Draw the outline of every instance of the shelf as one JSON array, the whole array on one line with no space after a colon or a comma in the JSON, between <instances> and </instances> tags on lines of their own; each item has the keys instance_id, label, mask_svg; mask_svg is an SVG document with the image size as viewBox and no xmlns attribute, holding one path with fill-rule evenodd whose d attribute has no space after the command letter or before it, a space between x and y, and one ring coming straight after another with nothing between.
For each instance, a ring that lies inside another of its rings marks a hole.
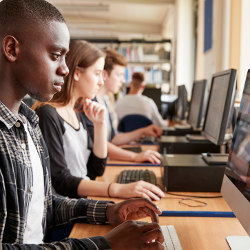
<instances>
[{"instance_id":1,"label":"shelf","mask_svg":"<svg viewBox=\"0 0 250 250\"><path fill-rule=\"evenodd\" d=\"M171 43L171 41L170 39L154 40L137 39L125 40L120 40L115 38L111 39L113 38L108 39L104 38L87 38L83 39L86 40L92 43L112 43L116 44L127 43L131 44L136 43L150 44L161 43Z\"/></svg>"},{"instance_id":2,"label":"shelf","mask_svg":"<svg viewBox=\"0 0 250 250\"><path fill-rule=\"evenodd\" d=\"M155 65L170 64L170 60L160 60L158 61L128 61L128 64L131 65L136 65L151 66Z\"/></svg>"},{"instance_id":3,"label":"shelf","mask_svg":"<svg viewBox=\"0 0 250 250\"><path fill-rule=\"evenodd\" d=\"M131 82L131 77L134 72L140 72L144 73L145 77L145 81L149 84L161 84L170 82L171 62L171 40L167 39L159 40L155 40L151 41L142 39L124 40L114 39L85 39L90 42L95 43L100 49L112 48L116 50L126 58L127 62L127 66L125 72L125 78L126 82Z\"/></svg>"}]
</instances>

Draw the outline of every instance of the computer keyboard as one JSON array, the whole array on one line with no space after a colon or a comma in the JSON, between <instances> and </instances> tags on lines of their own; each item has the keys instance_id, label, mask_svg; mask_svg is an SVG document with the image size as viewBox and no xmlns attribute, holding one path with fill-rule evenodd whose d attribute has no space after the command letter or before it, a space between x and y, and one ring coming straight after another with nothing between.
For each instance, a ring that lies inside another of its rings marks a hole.
<instances>
[{"instance_id":1,"label":"computer keyboard","mask_svg":"<svg viewBox=\"0 0 250 250\"><path fill-rule=\"evenodd\" d=\"M157 140L154 136L146 136L144 137L139 139L138 142L138 143L145 144L154 144L158 141Z\"/></svg>"},{"instance_id":2,"label":"computer keyboard","mask_svg":"<svg viewBox=\"0 0 250 250\"><path fill-rule=\"evenodd\" d=\"M139 146L135 146L133 147L123 147L121 148L127 150L137 153L141 153L142 151L141 147Z\"/></svg>"},{"instance_id":3,"label":"computer keyboard","mask_svg":"<svg viewBox=\"0 0 250 250\"><path fill-rule=\"evenodd\" d=\"M166 250L182 250L182 247L180 242L176 231L173 225L164 225L160 227L162 228L161 229L164 237L164 244L163 242L164 248Z\"/></svg>"},{"instance_id":4,"label":"computer keyboard","mask_svg":"<svg viewBox=\"0 0 250 250\"><path fill-rule=\"evenodd\" d=\"M174 126L176 130L177 129L178 131L178 129L181 130L187 130L192 128L192 126L188 124L178 124Z\"/></svg>"},{"instance_id":5,"label":"computer keyboard","mask_svg":"<svg viewBox=\"0 0 250 250\"><path fill-rule=\"evenodd\" d=\"M201 142L199 143L205 142L203 143L208 143L210 142L206 137L201 135L197 135L187 134L186 136L187 140L191 142L197 143Z\"/></svg>"},{"instance_id":6,"label":"computer keyboard","mask_svg":"<svg viewBox=\"0 0 250 250\"><path fill-rule=\"evenodd\" d=\"M147 170L124 170L119 174L117 182L120 183L128 183L135 182L141 180L151 183L155 185L157 184L156 177L153 171Z\"/></svg>"}]
</instances>

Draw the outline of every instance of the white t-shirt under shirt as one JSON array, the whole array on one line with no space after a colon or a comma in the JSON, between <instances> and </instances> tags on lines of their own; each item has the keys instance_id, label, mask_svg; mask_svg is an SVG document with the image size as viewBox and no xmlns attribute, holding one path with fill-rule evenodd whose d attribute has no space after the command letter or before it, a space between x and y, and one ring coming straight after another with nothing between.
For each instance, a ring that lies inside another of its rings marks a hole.
<instances>
[{"instance_id":1,"label":"white t-shirt under shirt","mask_svg":"<svg viewBox=\"0 0 250 250\"><path fill-rule=\"evenodd\" d=\"M24 123L25 130L27 134L28 140L28 145L29 149L33 175L33 185L31 190L32 194L31 201L29 205L27 219L27 224L26 229L24 233L24 238L23 240L24 244L38 244L42 243L44 235L43 234L42 220L44 209L44 176L41 161L36 148L28 130L27 126L28 125Z\"/></svg>"},{"instance_id":2,"label":"white t-shirt under shirt","mask_svg":"<svg viewBox=\"0 0 250 250\"><path fill-rule=\"evenodd\" d=\"M161 127L163 127L167 126L167 122L164 120L159 112L157 107L154 101L150 98L146 96L142 95L126 95L118 100L116 103L115 108L119 120L121 120L124 116L134 114L138 114L143 115L150 119L155 124Z\"/></svg>"},{"instance_id":3,"label":"white t-shirt under shirt","mask_svg":"<svg viewBox=\"0 0 250 250\"><path fill-rule=\"evenodd\" d=\"M73 128L71 125L66 122L64 122L65 132L63 135L63 144L66 162L72 176L80 177L86 179L90 179L87 175L87 165L89 157L91 152L88 148L88 137L86 129L83 126L81 122L80 123L80 128L78 129Z\"/></svg>"}]
</instances>

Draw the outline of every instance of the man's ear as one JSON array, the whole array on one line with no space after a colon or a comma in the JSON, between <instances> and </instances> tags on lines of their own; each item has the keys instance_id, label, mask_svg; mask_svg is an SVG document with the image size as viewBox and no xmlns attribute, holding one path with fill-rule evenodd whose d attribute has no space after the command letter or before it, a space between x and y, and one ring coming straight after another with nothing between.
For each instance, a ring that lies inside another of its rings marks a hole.
<instances>
[{"instance_id":1,"label":"man's ear","mask_svg":"<svg viewBox=\"0 0 250 250\"><path fill-rule=\"evenodd\" d=\"M146 84L143 84L140 86L141 90L144 90L146 86Z\"/></svg>"},{"instance_id":2,"label":"man's ear","mask_svg":"<svg viewBox=\"0 0 250 250\"><path fill-rule=\"evenodd\" d=\"M8 36L5 36L2 42L2 44L3 52L7 60L11 62L15 62L17 60L19 53L20 49L20 45L17 39L14 37L10 35L6 35Z\"/></svg>"}]
</instances>

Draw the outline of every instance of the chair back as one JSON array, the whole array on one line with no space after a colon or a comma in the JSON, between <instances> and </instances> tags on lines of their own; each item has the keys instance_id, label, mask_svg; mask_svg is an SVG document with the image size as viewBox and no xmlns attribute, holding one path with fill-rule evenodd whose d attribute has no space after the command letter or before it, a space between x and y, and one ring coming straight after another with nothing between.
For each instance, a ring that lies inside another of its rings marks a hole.
<instances>
[{"instance_id":1,"label":"chair back","mask_svg":"<svg viewBox=\"0 0 250 250\"><path fill-rule=\"evenodd\" d=\"M133 114L131 115L127 115L122 118L119 122L118 127L118 131L123 132L129 132L140 128L145 127L152 124L152 121L148 118L142 115L137 114Z\"/></svg>"}]
</instances>

